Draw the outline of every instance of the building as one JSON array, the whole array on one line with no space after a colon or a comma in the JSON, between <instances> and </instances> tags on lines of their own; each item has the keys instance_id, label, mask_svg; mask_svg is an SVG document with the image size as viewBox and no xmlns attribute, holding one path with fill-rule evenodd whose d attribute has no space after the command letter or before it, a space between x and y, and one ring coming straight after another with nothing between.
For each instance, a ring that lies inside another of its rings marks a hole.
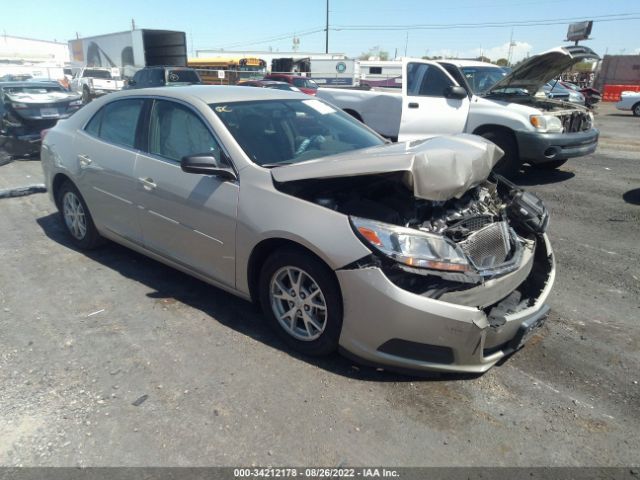
<instances>
[{"instance_id":1,"label":"building","mask_svg":"<svg viewBox=\"0 0 640 480\"><path fill-rule=\"evenodd\" d=\"M29 74L35 77L60 78L62 74L62 66L70 60L67 43L26 38L7 35L0 35L0 76L7 74Z\"/></svg>"}]
</instances>

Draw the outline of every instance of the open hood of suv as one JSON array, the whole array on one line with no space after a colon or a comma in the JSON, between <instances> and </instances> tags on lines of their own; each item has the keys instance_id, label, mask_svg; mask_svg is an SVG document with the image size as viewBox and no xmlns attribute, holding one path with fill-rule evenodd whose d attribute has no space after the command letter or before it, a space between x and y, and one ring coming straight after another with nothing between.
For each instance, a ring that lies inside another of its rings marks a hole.
<instances>
[{"instance_id":1,"label":"open hood of suv","mask_svg":"<svg viewBox=\"0 0 640 480\"><path fill-rule=\"evenodd\" d=\"M494 144L478 136L466 134L458 134L449 136L435 137L426 140L373 147L285 166L276 167L271 170L272 179L279 183L315 179L323 179L381 174L395 172L406 172L404 179L405 186L413 191L415 197L435 201L442 201L461 196L470 189L486 179L495 164L503 156L503 151Z\"/></svg>"},{"instance_id":2,"label":"open hood of suv","mask_svg":"<svg viewBox=\"0 0 640 480\"><path fill-rule=\"evenodd\" d=\"M553 79L572 66L584 60L599 60L599 56L590 48L582 46L569 46L565 47L558 47L527 59L489 89L488 93L506 89L526 89L532 96L547 82Z\"/></svg>"}]
</instances>

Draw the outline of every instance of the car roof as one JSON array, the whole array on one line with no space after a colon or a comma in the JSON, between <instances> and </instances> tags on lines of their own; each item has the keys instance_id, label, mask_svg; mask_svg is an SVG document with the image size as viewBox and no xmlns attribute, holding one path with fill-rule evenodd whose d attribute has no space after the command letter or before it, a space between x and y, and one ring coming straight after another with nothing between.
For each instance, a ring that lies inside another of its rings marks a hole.
<instances>
[{"instance_id":1,"label":"car roof","mask_svg":"<svg viewBox=\"0 0 640 480\"><path fill-rule=\"evenodd\" d=\"M159 96L178 99L187 101L196 98L208 104L215 103L246 101L273 100L300 99L309 100L308 96L298 92L283 90L266 89L256 88L248 88L241 86L211 85L191 85L187 86L162 87L125 90L120 92L109 94L110 98L130 96Z\"/></svg>"},{"instance_id":2,"label":"car roof","mask_svg":"<svg viewBox=\"0 0 640 480\"><path fill-rule=\"evenodd\" d=\"M58 82L54 80L48 81L31 81L27 80L25 81L16 81L4 82L0 81L0 88L7 87L47 87L56 86L62 88Z\"/></svg>"},{"instance_id":3,"label":"car roof","mask_svg":"<svg viewBox=\"0 0 640 480\"><path fill-rule=\"evenodd\" d=\"M492 67L501 69L502 67L491 63L471 60L449 59L441 59L437 62L448 63L455 65L459 67Z\"/></svg>"}]
</instances>

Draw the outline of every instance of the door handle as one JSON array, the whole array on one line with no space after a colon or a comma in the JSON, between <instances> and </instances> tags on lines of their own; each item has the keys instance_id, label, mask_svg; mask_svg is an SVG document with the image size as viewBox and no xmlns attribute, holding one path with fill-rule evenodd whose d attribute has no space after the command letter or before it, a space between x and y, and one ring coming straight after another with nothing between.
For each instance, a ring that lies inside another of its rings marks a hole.
<instances>
[{"instance_id":1,"label":"door handle","mask_svg":"<svg viewBox=\"0 0 640 480\"><path fill-rule=\"evenodd\" d=\"M91 158L86 155L82 154L79 154L77 157L79 161L81 167L88 167L92 162Z\"/></svg>"},{"instance_id":2,"label":"door handle","mask_svg":"<svg viewBox=\"0 0 640 480\"><path fill-rule=\"evenodd\" d=\"M157 188L156 182L155 184L152 178L139 178L139 180L143 186L144 190L151 191Z\"/></svg>"},{"instance_id":3,"label":"door handle","mask_svg":"<svg viewBox=\"0 0 640 480\"><path fill-rule=\"evenodd\" d=\"M419 104L414 102L412 102L408 104L408 108L413 108L411 109L419 108Z\"/></svg>"}]
</instances>

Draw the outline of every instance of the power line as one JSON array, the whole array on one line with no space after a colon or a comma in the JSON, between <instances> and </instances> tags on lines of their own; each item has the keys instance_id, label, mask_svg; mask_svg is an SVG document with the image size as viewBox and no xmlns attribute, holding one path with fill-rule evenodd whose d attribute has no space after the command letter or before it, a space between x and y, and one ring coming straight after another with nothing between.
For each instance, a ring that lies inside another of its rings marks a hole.
<instances>
[{"instance_id":1,"label":"power line","mask_svg":"<svg viewBox=\"0 0 640 480\"><path fill-rule=\"evenodd\" d=\"M258 39L253 40L245 42L240 42L226 45L219 48L224 49L235 48L243 46L248 46L282 40L289 38L295 35L298 37L305 36L321 32L324 32L325 28L323 27L318 27L318 28L305 31L301 32L292 32L275 36Z\"/></svg>"},{"instance_id":2,"label":"power line","mask_svg":"<svg viewBox=\"0 0 640 480\"><path fill-rule=\"evenodd\" d=\"M524 26L539 26L563 24L570 21L584 20L584 17L571 17L569 18L543 19L523 21L490 22L476 23L433 24L382 25L335 25L334 30L347 30L351 31L364 30L430 30L460 28L484 28ZM600 22L607 22L640 19L640 12L634 12L632 13L604 15L589 18Z\"/></svg>"}]
</instances>

